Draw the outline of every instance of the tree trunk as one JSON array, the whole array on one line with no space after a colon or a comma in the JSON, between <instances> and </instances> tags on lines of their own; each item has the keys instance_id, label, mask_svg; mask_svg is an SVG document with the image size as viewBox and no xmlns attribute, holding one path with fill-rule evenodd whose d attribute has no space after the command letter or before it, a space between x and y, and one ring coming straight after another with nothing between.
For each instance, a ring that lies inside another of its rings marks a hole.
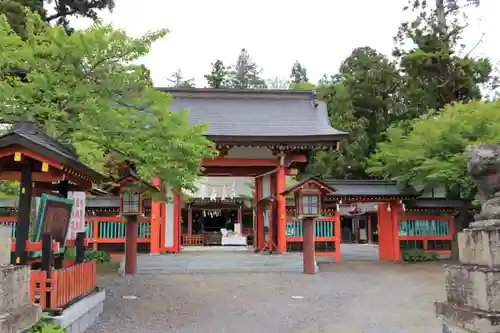
<instances>
[{"instance_id":1,"label":"tree trunk","mask_svg":"<svg viewBox=\"0 0 500 333\"><path fill-rule=\"evenodd\" d=\"M444 5L444 0L436 0L436 14L438 22L438 26L440 34L441 34L441 38L445 37L447 34L446 12L445 3Z\"/></svg>"}]
</instances>

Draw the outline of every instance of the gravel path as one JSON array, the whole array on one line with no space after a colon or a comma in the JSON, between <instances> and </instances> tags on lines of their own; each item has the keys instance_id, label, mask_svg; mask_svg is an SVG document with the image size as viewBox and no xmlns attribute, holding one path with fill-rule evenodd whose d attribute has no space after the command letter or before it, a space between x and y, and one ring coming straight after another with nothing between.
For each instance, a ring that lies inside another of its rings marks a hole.
<instances>
[{"instance_id":1,"label":"gravel path","mask_svg":"<svg viewBox=\"0 0 500 333\"><path fill-rule=\"evenodd\" d=\"M440 332L441 325L434 315L433 301L444 299L444 282L442 265L434 263L412 265L374 261L345 261L338 264L321 264L321 273L313 276L292 273L206 274L143 275L134 277L106 278L100 284L108 290L104 313L93 327L89 328L88 333L158 333L162 332L203 333L235 332L240 333L304 333L308 332L355 333L363 332L376 333L421 333ZM135 295L140 298L133 300L121 299L126 295ZM297 299L292 296L303 296Z\"/></svg>"}]
</instances>

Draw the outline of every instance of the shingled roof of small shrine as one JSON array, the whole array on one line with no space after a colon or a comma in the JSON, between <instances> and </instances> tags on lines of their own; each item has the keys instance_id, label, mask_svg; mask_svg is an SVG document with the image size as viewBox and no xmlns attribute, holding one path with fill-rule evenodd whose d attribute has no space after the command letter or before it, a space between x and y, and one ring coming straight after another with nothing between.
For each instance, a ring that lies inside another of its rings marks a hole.
<instances>
[{"instance_id":1,"label":"shingled roof of small shrine","mask_svg":"<svg viewBox=\"0 0 500 333\"><path fill-rule=\"evenodd\" d=\"M333 143L348 134L330 127L327 110L325 102L316 99L312 91L245 89L234 89L158 88L163 91L171 94L174 100L170 106L171 110L180 110L187 109L192 124L207 123L208 128L204 135L215 141L256 141L315 143Z\"/></svg>"},{"instance_id":2,"label":"shingled roof of small shrine","mask_svg":"<svg viewBox=\"0 0 500 333\"><path fill-rule=\"evenodd\" d=\"M32 150L48 158L53 159L66 166L74 169L86 175L96 182L100 182L108 178L94 170L81 162L75 150L69 146L65 145L51 137L36 127L36 123L29 121L21 121L13 124L8 132L0 137L0 148L6 148L15 145L19 145Z\"/></svg>"},{"instance_id":3,"label":"shingled roof of small shrine","mask_svg":"<svg viewBox=\"0 0 500 333\"><path fill-rule=\"evenodd\" d=\"M329 178L326 178L322 180L329 186L335 189L335 193L329 195L332 196L413 196L418 197L421 193L413 188L402 189L395 181L381 180L345 180Z\"/></svg>"}]
</instances>

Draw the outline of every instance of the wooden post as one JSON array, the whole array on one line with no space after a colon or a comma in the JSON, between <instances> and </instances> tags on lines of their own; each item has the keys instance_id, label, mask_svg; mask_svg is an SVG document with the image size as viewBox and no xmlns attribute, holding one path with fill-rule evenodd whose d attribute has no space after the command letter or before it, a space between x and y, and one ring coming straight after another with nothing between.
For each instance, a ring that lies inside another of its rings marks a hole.
<instances>
[{"instance_id":1,"label":"wooden post","mask_svg":"<svg viewBox=\"0 0 500 333\"><path fill-rule=\"evenodd\" d=\"M193 215L192 206L190 203L188 206L188 236L192 237L193 227Z\"/></svg>"},{"instance_id":2,"label":"wooden post","mask_svg":"<svg viewBox=\"0 0 500 333\"><path fill-rule=\"evenodd\" d=\"M286 177L285 172L286 171L284 166L280 166L277 172L276 176L277 210L277 219L278 217L277 226L277 247L279 252L284 253L286 252L286 200L284 196L280 194L286 190L285 177Z\"/></svg>"},{"instance_id":3,"label":"wooden post","mask_svg":"<svg viewBox=\"0 0 500 333\"><path fill-rule=\"evenodd\" d=\"M135 275L137 271L137 242L138 224L136 215L127 215L126 238L126 242L125 275Z\"/></svg>"},{"instance_id":4,"label":"wooden post","mask_svg":"<svg viewBox=\"0 0 500 333\"><path fill-rule=\"evenodd\" d=\"M335 227L335 231L334 233L336 237L335 246L336 258L336 262L340 262L341 260L341 219L340 212L336 210L335 215L335 224L334 229Z\"/></svg>"},{"instance_id":5,"label":"wooden post","mask_svg":"<svg viewBox=\"0 0 500 333\"><path fill-rule=\"evenodd\" d=\"M303 274L315 274L315 259L314 236L314 222L312 218L307 218L302 221L303 225Z\"/></svg>"},{"instance_id":6,"label":"wooden post","mask_svg":"<svg viewBox=\"0 0 500 333\"><path fill-rule=\"evenodd\" d=\"M372 244L373 242L373 236L372 221L372 217L370 213L368 213L367 216L367 228L368 240L368 244Z\"/></svg>"},{"instance_id":7,"label":"wooden post","mask_svg":"<svg viewBox=\"0 0 500 333\"><path fill-rule=\"evenodd\" d=\"M265 242L265 231L264 226L263 211L262 207L259 203L262 198L262 177L260 177L255 179L256 183L255 187L256 193L256 215L257 233L256 235L257 239L257 243L256 250L260 251L264 248Z\"/></svg>"},{"instance_id":8,"label":"wooden post","mask_svg":"<svg viewBox=\"0 0 500 333\"><path fill-rule=\"evenodd\" d=\"M28 161L24 161L21 170L20 189L19 208L16 227L16 246L12 260L12 263L18 265L26 265L27 263L28 254L25 250L29 235L32 193L33 187L31 166Z\"/></svg>"},{"instance_id":9,"label":"wooden post","mask_svg":"<svg viewBox=\"0 0 500 333\"><path fill-rule=\"evenodd\" d=\"M76 235L76 243L75 241L76 249L76 263L83 263L85 259L85 232L78 232Z\"/></svg>"},{"instance_id":10,"label":"wooden post","mask_svg":"<svg viewBox=\"0 0 500 333\"><path fill-rule=\"evenodd\" d=\"M41 270L46 272L47 279L51 278L53 258L52 245L52 235L49 233L42 233L41 237L42 247ZM50 300L51 302L51 292L47 290L45 299L46 303L46 308L51 308ZM43 280L42 283L46 283Z\"/></svg>"},{"instance_id":11,"label":"wooden post","mask_svg":"<svg viewBox=\"0 0 500 333\"><path fill-rule=\"evenodd\" d=\"M150 254L160 254L160 235L161 213L161 202L157 201L152 201L151 208L151 226L150 249ZM160 188L161 181L160 183L160 178L152 178L152 184Z\"/></svg>"},{"instance_id":12,"label":"wooden post","mask_svg":"<svg viewBox=\"0 0 500 333\"><path fill-rule=\"evenodd\" d=\"M243 221L243 209L241 204L238 208L237 213L237 223L242 224L242 223ZM241 225L242 229L244 227Z\"/></svg>"}]
</instances>

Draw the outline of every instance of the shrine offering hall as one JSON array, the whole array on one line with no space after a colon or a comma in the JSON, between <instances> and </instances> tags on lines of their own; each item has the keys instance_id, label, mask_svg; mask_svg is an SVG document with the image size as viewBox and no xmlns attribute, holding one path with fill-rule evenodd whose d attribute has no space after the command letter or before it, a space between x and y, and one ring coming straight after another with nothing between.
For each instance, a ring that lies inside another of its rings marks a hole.
<instances>
[{"instance_id":1,"label":"shrine offering hall","mask_svg":"<svg viewBox=\"0 0 500 333\"><path fill-rule=\"evenodd\" d=\"M298 211L317 211L318 218L314 220L314 243L316 255L332 256L341 261L341 242L378 244L380 260L400 260L404 248L420 248L426 251L450 254L454 210L460 203L447 200L442 196L418 192L413 189L400 189L394 182L378 180L345 180L312 178L298 181L294 177L308 165L315 150L336 149L348 134L330 127L326 104L317 99L313 91L197 89L170 88L162 90L174 97L170 109L187 111L193 124L206 123L208 128L205 134L216 146L219 153L217 157L202 161L204 169L197 191L192 193L181 189L168 188L166 202L145 201L143 205L143 217L138 219L138 251L151 253L178 252L188 246L251 246L257 251L291 252L302 251L303 235L302 220L297 218ZM119 199L111 196L86 198L86 236L94 248L106 250L118 254L124 252L125 220L119 216ZM320 196L305 196L298 202L290 191L297 186L308 186L332 189L328 194ZM0 200L2 211L1 223L15 225L14 203L7 200Z\"/></svg>"}]
</instances>

